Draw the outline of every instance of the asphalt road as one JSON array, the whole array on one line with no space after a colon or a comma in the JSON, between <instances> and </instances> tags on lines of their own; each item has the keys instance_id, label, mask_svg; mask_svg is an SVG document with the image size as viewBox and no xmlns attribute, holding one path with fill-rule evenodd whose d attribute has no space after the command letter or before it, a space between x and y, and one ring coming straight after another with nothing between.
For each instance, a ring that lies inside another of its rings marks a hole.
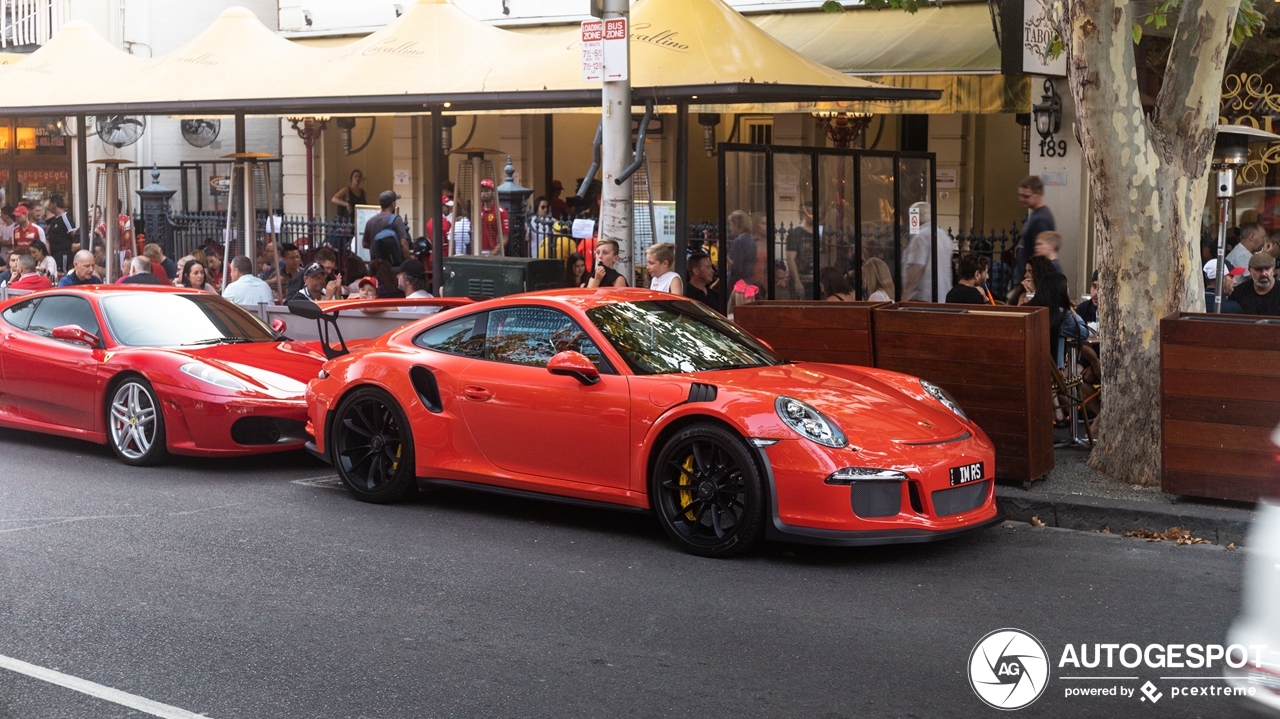
<instances>
[{"instance_id":1,"label":"asphalt road","mask_svg":"<svg viewBox=\"0 0 1280 719\"><path fill-rule=\"evenodd\" d=\"M1008 716L982 705L969 686L966 668L975 642L997 627L1021 627L1044 643L1054 665L1066 642L1220 643L1238 606L1241 552L1210 546L1183 546L1020 525L936 545L841 550L774 544L743 560L705 560L678 552L650 518L444 490L392 508L361 504L342 491L293 481L333 475L328 467L302 454L229 461L181 460L174 466L143 470L119 465L104 447L0 429L0 657L12 658L215 719L317 717L941 717ZM124 706L0 668L0 719L148 716ZM1067 698L1056 667L1045 694L1023 716L1239 716L1236 701L1168 698L1154 706L1134 699ZM1162 672L1140 669L1143 681Z\"/></svg>"}]
</instances>

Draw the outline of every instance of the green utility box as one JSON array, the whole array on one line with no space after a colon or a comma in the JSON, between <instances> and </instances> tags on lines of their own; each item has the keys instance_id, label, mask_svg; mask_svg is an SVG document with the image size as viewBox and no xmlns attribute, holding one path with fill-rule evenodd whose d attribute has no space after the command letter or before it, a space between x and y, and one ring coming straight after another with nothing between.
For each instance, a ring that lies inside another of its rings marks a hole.
<instances>
[{"instance_id":1,"label":"green utility box","mask_svg":"<svg viewBox=\"0 0 1280 719\"><path fill-rule=\"evenodd\" d=\"M564 286L566 270L564 262L557 259L548 259L513 257L454 256L444 259L444 295L452 297L496 297L525 292L560 288Z\"/></svg>"}]
</instances>

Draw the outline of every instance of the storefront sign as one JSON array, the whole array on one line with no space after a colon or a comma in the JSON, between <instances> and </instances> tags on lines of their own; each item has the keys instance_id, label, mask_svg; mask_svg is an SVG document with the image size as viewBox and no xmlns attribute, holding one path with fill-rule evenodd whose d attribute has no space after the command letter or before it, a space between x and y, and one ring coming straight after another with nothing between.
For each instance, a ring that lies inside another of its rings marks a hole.
<instances>
[{"instance_id":1,"label":"storefront sign","mask_svg":"<svg viewBox=\"0 0 1280 719\"><path fill-rule=\"evenodd\" d=\"M67 183L69 179L69 173L64 170L17 170L17 177L19 183L26 184L32 183L47 184Z\"/></svg>"},{"instance_id":2,"label":"storefront sign","mask_svg":"<svg viewBox=\"0 0 1280 719\"><path fill-rule=\"evenodd\" d=\"M1008 75L1026 74L1059 77L1066 77L1066 52L1060 52L1056 58L1051 56L1050 47L1058 36L1047 7L1039 0L1007 0L1001 4L1001 24L1004 34L1002 46L1002 73Z\"/></svg>"},{"instance_id":3,"label":"storefront sign","mask_svg":"<svg viewBox=\"0 0 1280 719\"><path fill-rule=\"evenodd\" d=\"M936 170L936 187L939 189L957 189L958 185L957 170L953 168L940 168Z\"/></svg>"},{"instance_id":4,"label":"storefront sign","mask_svg":"<svg viewBox=\"0 0 1280 719\"><path fill-rule=\"evenodd\" d=\"M1218 123L1245 125L1271 132L1280 131L1280 94L1259 74L1240 73L1224 77L1220 106L1222 114ZM1239 171L1238 182L1243 185L1256 185L1264 181L1273 166L1280 165L1280 142L1268 145L1258 145L1251 147L1249 163Z\"/></svg>"}]
</instances>

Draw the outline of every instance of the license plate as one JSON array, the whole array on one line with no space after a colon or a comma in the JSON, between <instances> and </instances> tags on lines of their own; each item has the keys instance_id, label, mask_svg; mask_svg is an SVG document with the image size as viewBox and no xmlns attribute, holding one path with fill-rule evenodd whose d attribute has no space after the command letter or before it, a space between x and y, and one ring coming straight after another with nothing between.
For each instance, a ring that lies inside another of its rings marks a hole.
<instances>
[{"instance_id":1,"label":"license plate","mask_svg":"<svg viewBox=\"0 0 1280 719\"><path fill-rule=\"evenodd\" d=\"M984 462L977 462L972 464L950 468L950 484L953 486L975 481L982 479L984 475Z\"/></svg>"}]
</instances>

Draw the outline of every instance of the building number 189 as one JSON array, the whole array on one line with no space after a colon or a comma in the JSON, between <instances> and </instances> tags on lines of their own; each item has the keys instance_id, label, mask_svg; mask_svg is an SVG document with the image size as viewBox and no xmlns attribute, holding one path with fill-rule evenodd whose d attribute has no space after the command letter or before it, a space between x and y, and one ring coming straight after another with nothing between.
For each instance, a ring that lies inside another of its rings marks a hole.
<instances>
[{"instance_id":1,"label":"building number 189","mask_svg":"<svg viewBox=\"0 0 1280 719\"><path fill-rule=\"evenodd\" d=\"M1040 157L1065 157L1067 150L1067 143L1065 139L1056 141L1050 137L1041 140L1039 145L1040 151Z\"/></svg>"}]
</instances>

